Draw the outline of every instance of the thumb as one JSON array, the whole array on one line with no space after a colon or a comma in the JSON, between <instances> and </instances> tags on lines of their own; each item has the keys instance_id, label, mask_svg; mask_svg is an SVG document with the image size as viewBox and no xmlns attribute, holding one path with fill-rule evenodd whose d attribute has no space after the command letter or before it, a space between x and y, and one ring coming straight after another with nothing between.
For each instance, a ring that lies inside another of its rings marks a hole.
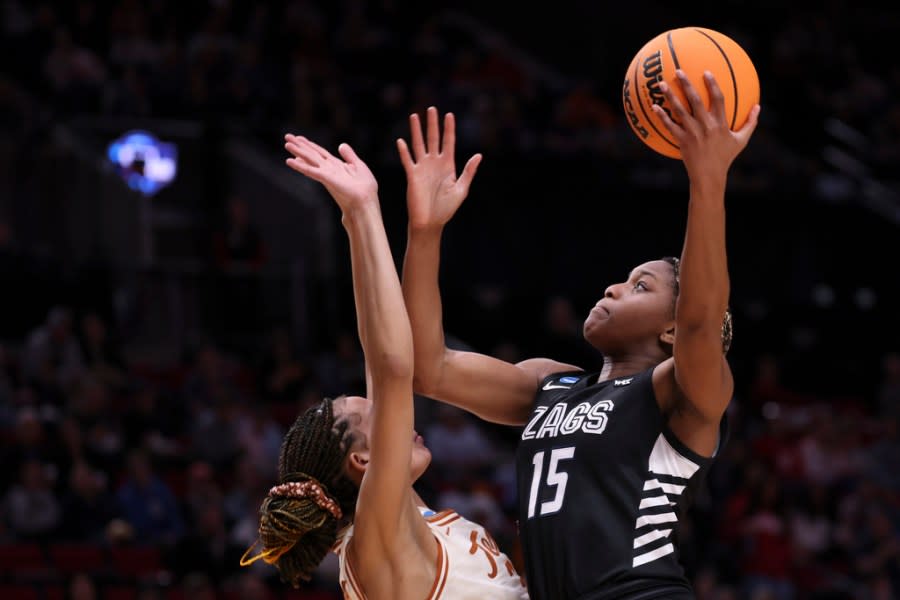
<instances>
[{"instance_id":1,"label":"thumb","mask_svg":"<svg viewBox=\"0 0 900 600\"><path fill-rule=\"evenodd\" d=\"M341 157L347 162L351 164L356 164L362 162L350 145L346 143L341 143L338 148L338 151Z\"/></svg>"},{"instance_id":2,"label":"thumb","mask_svg":"<svg viewBox=\"0 0 900 600\"><path fill-rule=\"evenodd\" d=\"M756 104L751 110L746 122L742 128L736 132L741 141L746 144L758 125L758 118L761 111L760 105Z\"/></svg>"},{"instance_id":3,"label":"thumb","mask_svg":"<svg viewBox=\"0 0 900 600\"><path fill-rule=\"evenodd\" d=\"M483 157L481 153L477 153L468 160L458 181L458 185L462 186L463 190L467 193Z\"/></svg>"},{"instance_id":4,"label":"thumb","mask_svg":"<svg viewBox=\"0 0 900 600\"><path fill-rule=\"evenodd\" d=\"M408 177L409 176L414 165L414 163L408 147L406 143L402 138L398 138L396 143L401 163Z\"/></svg>"}]
</instances>

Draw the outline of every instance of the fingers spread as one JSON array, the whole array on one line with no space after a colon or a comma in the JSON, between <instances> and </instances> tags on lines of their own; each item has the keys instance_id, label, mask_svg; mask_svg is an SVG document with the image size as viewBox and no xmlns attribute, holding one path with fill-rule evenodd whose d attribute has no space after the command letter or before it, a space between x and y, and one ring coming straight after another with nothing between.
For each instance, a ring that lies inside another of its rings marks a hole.
<instances>
[{"instance_id":1,"label":"fingers spread","mask_svg":"<svg viewBox=\"0 0 900 600\"><path fill-rule=\"evenodd\" d=\"M426 117L427 121L427 152L436 154L440 153L440 132L438 114L436 107L432 106L427 109L427 113Z\"/></svg>"},{"instance_id":2,"label":"fingers spread","mask_svg":"<svg viewBox=\"0 0 900 600\"><path fill-rule=\"evenodd\" d=\"M760 105L756 104L751 110L746 122L744 125L736 134L743 143L747 143L758 125L758 120L761 109Z\"/></svg>"},{"instance_id":3,"label":"fingers spread","mask_svg":"<svg viewBox=\"0 0 900 600\"><path fill-rule=\"evenodd\" d=\"M453 158L455 151L455 143L456 139L455 130L455 118L453 114L449 112L445 114L444 121L444 127L442 144L440 150L441 153L449 154Z\"/></svg>"},{"instance_id":4,"label":"fingers spread","mask_svg":"<svg viewBox=\"0 0 900 600\"><path fill-rule=\"evenodd\" d=\"M457 183L464 191L467 194L472 181L482 160L483 156L479 153L472 156L467 162L460 177L457 181Z\"/></svg>"},{"instance_id":5,"label":"fingers spread","mask_svg":"<svg viewBox=\"0 0 900 600\"><path fill-rule=\"evenodd\" d=\"M675 72L690 107L690 114L699 120L707 111L699 94L683 71L679 69Z\"/></svg>"},{"instance_id":6,"label":"fingers spread","mask_svg":"<svg viewBox=\"0 0 900 600\"><path fill-rule=\"evenodd\" d=\"M410 116L410 131L413 154L416 161L420 160L427 154L422 132L421 123L418 114L415 113Z\"/></svg>"},{"instance_id":7,"label":"fingers spread","mask_svg":"<svg viewBox=\"0 0 900 600\"><path fill-rule=\"evenodd\" d=\"M727 120L725 112L725 107L724 96L715 78L711 72L707 71L704 74L704 79L709 93L710 101L710 111L717 122L726 124Z\"/></svg>"},{"instance_id":8,"label":"fingers spread","mask_svg":"<svg viewBox=\"0 0 900 600\"><path fill-rule=\"evenodd\" d=\"M308 141L297 137L296 141L285 143L286 150L292 154L295 158L312 166L319 167L324 161L320 154L313 148L309 145Z\"/></svg>"},{"instance_id":9,"label":"fingers spread","mask_svg":"<svg viewBox=\"0 0 900 600\"><path fill-rule=\"evenodd\" d=\"M414 162L410 153L410 151L406 143L402 138L398 138L396 141L398 151L402 165L407 173L408 175L414 166Z\"/></svg>"},{"instance_id":10,"label":"fingers spread","mask_svg":"<svg viewBox=\"0 0 900 600\"><path fill-rule=\"evenodd\" d=\"M357 155L350 145L346 143L341 143L338 148L338 151L341 157L348 163L353 164L357 164L362 162Z\"/></svg>"},{"instance_id":11,"label":"fingers spread","mask_svg":"<svg viewBox=\"0 0 900 600\"><path fill-rule=\"evenodd\" d=\"M652 104L651 109L663 122L664 126L671 132L676 139L680 139L680 137L683 133L683 128L672 120L668 113L658 104Z\"/></svg>"},{"instance_id":12,"label":"fingers spread","mask_svg":"<svg viewBox=\"0 0 900 600\"><path fill-rule=\"evenodd\" d=\"M286 163L290 168L317 181L321 181L321 169L317 166L315 166L303 160L296 158L286 158Z\"/></svg>"},{"instance_id":13,"label":"fingers spread","mask_svg":"<svg viewBox=\"0 0 900 600\"><path fill-rule=\"evenodd\" d=\"M673 134L681 131L685 128L692 118L690 114L673 90L664 80L659 84L667 102L671 108L671 114L657 104L652 105L652 109L662 118L665 125ZM675 130L670 126L674 124Z\"/></svg>"},{"instance_id":14,"label":"fingers spread","mask_svg":"<svg viewBox=\"0 0 900 600\"><path fill-rule=\"evenodd\" d=\"M321 158L325 159L330 158L333 156L332 154L316 143L304 137L299 138L305 140L312 150L319 154Z\"/></svg>"}]
</instances>

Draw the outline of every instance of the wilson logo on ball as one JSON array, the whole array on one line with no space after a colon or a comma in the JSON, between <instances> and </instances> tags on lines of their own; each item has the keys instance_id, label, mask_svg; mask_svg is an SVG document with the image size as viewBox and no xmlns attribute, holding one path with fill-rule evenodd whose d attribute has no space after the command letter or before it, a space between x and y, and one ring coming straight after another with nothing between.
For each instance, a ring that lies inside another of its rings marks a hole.
<instances>
[{"instance_id":1,"label":"wilson logo on ball","mask_svg":"<svg viewBox=\"0 0 900 600\"><path fill-rule=\"evenodd\" d=\"M642 73L645 80L645 87L649 96L651 103L658 105L664 110L669 117L675 119L665 101L665 97L660 88L660 83L663 79L663 61L661 52L657 51L645 58L642 67Z\"/></svg>"},{"instance_id":2,"label":"wilson logo on ball","mask_svg":"<svg viewBox=\"0 0 900 600\"><path fill-rule=\"evenodd\" d=\"M685 107L690 108L675 74L678 69L684 71L706 107L710 106L709 92L703 79L703 72L711 71L723 95L730 128L735 131L743 127L753 106L759 102L760 94L759 80L753 63L743 48L730 38L714 30L698 27L684 27L663 32L646 43L634 56L626 72L622 92L622 100L627 122L641 141L655 151L667 157L681 158L680 148L660 117L653 112L652 105L659 105L672 120L677 121L660 89L661 82L665 81Z\"/></svg>"}]
</instances>

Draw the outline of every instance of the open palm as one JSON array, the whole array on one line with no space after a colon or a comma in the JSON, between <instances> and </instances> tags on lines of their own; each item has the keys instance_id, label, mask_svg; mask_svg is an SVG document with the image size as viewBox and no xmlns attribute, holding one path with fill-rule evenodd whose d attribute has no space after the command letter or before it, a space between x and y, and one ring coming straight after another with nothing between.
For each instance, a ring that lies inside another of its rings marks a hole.
<instances>
[{"instance_id":1,"label":"open palm","mask_svg":"<svg viewBox=\"0 0 900 600\"><path fill-rule=\"evenodd\" d=\"M285 148L294 156L286 160L287 166L321 183L332 196L344 213L348 212L367 202L377 198L377 181L369 168L356 154L348 144L341 144L338 149L340 158L333 155L319 145L304 137L287 134Z\"/></svg>"},{"instance_id":2,"label":"open palm","mask_svg":"<svg viewBox=\"0 0 900 600\"><path fill-rule=\"evenodd\" d=\"M422 228L443 226L454 215L466 196L482 156L478 153L471 157L465 166L461 175L457 177L455 163L455 120L452 112L445 115L442 142L437 109L430 106L427 111L427 139L423 138L421 123L418 114L410 115L410 127L412 152L403 139L397 139L398 152L407 177L407 194L408 218L411 227Z\"/></svg>"}]
</instances>

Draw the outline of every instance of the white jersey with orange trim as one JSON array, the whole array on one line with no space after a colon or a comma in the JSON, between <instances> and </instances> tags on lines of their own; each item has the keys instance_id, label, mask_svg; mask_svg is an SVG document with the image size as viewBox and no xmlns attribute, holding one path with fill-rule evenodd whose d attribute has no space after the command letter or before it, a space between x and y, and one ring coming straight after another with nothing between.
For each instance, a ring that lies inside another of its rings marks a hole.
<instances>
[{"instance_id":1,"label":"white jersey with orange trim","mask_svg":"<svg viewBox=\"0 0 900 600\"><path fill-rule=\"evenodd\" d=\"M436 513L424 507L419 507L438 543L438 555L435 581L426 600L528 600L527 590L509 558L499 548L488 532L480 525L464 518L453 510L447 510ZM341 587L345 600L367 600L358 579L346 558L345 549L353 534L353 524L340 533L334 549L339 558Z\"/></svg>"}]
</instances>

